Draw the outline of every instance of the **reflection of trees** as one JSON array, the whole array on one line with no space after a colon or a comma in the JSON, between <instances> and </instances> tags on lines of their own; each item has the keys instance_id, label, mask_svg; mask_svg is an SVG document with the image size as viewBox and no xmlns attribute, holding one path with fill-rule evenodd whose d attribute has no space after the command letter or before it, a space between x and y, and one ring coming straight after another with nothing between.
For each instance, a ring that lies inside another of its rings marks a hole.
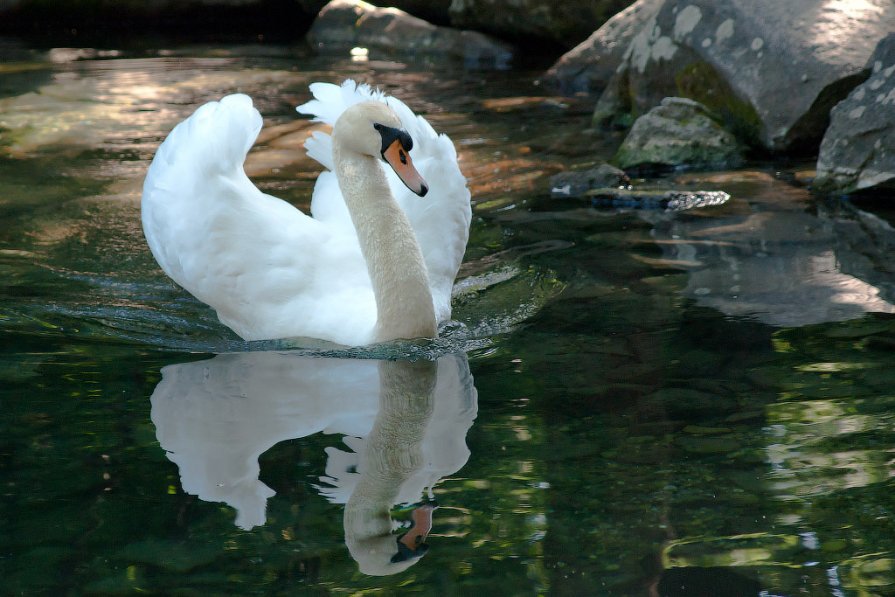
<instances>
[{"instance_id":1,"label":"reflection of trees","mask_svg":"<svg viewBox=\"0 0 895 597\"><path fill-rule=\"evenodd\" d=\"M895 523L890 515L895 441L895 399L888 395L893 377L889 366L888 347L895 338L895 321L878 316L849 323L778 331L773 338L775 359L752 369L750 376L759 385L774 391L777 399L764 405L763 450L767 471L756 477L755 484L767 495L765 507L766 524L740 528L740 533L690 535L669 541L662 550L664 566L691 568L719 566L739 570L759 580L762 587L772 592L806 584L831 594L888 594L895 586Z\"/></svg>"},{"instance_id":2,"label":"reflection of trees","mask_svg":"<svg viewBox=\"0 0 895 597\"><path fill-rule=\"evenodd\" d=\"M877 431L894 432L893 422L868 414L859 414L854 411L866 407L867 399L846 398L839 400L820 399L768 405L768 460L772 467L771 485L778 498L785 500L806 500L832 492L884 482L890 478L894 472L891 455L872 447L868 449L854 449L851 438L873 435ZM895 407L895 400L871 400L878 407L882 401Z\"/></svg>"}]
</instances>

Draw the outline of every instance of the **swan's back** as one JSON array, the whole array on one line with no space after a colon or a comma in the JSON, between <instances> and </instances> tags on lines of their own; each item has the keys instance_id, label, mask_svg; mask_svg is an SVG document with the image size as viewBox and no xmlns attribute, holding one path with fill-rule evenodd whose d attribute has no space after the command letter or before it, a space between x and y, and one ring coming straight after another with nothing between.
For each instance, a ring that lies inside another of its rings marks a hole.
<instances>
[{"instance_id":1,"label":"swan's back","mask_svg":"<svg viewBox=\"0 0 895 597\"><path fill-rule=\"evenodd\" d=\"M447 135L438 135L424 117L415 115L402 101L348 79L341 86L327 83L312 83L310 89L315 98L296 109L303 114L313 115L315 120L332 126L345 109L357 103L371 100L385 102L397 115L414 143L411 153L415 166L429 185L429 194L424 198L418 197L405 187L391 169L385 168L393 195L408 217L415 232L426 264L438 322L449 319L451 312L451 291L465 251L471 217L470 194L458 165L456 150ZM318 177L311 204L312 216L338 228L349 228L353 225L333 171L331 136L317 131L305 143L307 154L328 169Z\"/></svg>"}]
</instances>

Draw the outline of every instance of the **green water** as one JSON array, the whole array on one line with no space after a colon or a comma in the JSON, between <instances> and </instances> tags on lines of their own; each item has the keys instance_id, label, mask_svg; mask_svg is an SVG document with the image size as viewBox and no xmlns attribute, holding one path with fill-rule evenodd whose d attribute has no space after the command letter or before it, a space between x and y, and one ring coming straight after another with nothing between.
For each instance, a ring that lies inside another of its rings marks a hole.
<instances>
[{"instance_id":1,"label":"green water","mask_svg":"<svg viewBox=\"0 0 895 597\"><path fill-rule=\"evenodd\" d=\"M885 212L813 199L791 172L765 167L720 173L687 173L636 182L643 188L722 189L733 196L725 206L676 213L594 210L586 203L549 199L548 175L607 157L620 138L589 129L588 101L550 97L533 84L538 73L466 71L461 66L313 56L301 48L261 46L47 51L0 43L0 476L0 594L149 594L170 595L386 594L511 595L885 595L895 593L895 391L895 283L890 262L894 237ZM317 170L299 148L308 127L292 109L308 99L307 83L351 76L374 83L401 97L455 140L476 201L469 251L456 289L454 318L437 344L398 344L361 352L241 342L209 310L167 281L147 250L139 224L139 186L149 160L169 129L203 102L237 90L251 93L272 130L251 156L249 168L261 188L305 208ZM391 561L412 520L435 505L427 548Z\"/></svg>"}]
</instances>

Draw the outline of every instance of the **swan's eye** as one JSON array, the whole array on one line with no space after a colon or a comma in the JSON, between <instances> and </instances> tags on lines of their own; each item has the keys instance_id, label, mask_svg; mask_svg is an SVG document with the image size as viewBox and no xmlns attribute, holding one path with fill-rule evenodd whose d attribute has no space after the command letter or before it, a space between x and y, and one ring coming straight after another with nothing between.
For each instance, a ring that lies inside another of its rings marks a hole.
<instances>
[{"instance_id":1,"label":"swan's eye","mask_svg":"<svg viewBox=\"0 0 895 597\"><path fill-rule=\"evenodd\" d=\"M381 142L381 152L384 153L397 140L404 151L409 152L413 146L413 140L407 132L401 129L384 125L380 123L374 123L372 127L380 134ZM405 157L401 159L404 162Z\"/></svg>"}]
</instances>

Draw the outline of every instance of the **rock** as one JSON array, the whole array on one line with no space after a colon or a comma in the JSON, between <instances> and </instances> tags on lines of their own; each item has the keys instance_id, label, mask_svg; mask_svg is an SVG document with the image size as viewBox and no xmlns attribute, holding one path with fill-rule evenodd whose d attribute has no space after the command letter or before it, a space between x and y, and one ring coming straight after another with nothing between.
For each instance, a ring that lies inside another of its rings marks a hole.
<instances>
[{"instance_id":1,"label":"rock","mask_svg":"<svg viewBox=\"0 0 895 597\"><path fill-rule=\"evenodd\" d=\"M526 47L536 46L539 39L567 48L571 48L583 40L608 19L630 4L630 0L452 0L450 7L451 25L483 31L509 39L526 41Z\"/></svg>"},{"instance_id":2,"label":"rock","mask_svg":"<svg viewBox=\"0 0 895 597\"><path fill-rule=\"evenodd\" d=\"M701 104L690 99L669 97L662 100L660 105L654 108L635 122L613 160L622 168L653 165L672 166L713 167L718 168L735 166L742 163L741 149L735 137L714 120L712 114Z\"/></svg>"},{"instance_id":3,"label":"rock","mask_svg":"<svg viewBox=\"0 0 895 597\"><path fill-rule=\"evenodd\" d=\"M434 56L444 56L463 59L467 64L507 68L513 54L512 46L477 32L439 27L396 8L380 8L359 0L332 0L320 12L308 34L308 42L319 50L342 50L357 47L374 48L387 51L420 52Z\"/></svg>"},{"instance_id":4,"label":"rock","mask_svg":"<svg viewBox=\"0 0 895 597\"><path fill-rule=\"evenodd\" d=\"M630 180L624 171L608 164L602 164L598 167L580 171L562 172L551 177L549 181L552 197L581 197L589 191L599 188L615 188L630 185Z\"/></svg>"},{"instance_id":5,"label":"rock","mask_svg":"<svg viewBox=\"0 0 895 597\"><path fill-rule=\"evenodd\" d=\"M400 9L418 17L439 25L450 25L449 8L452 0L387 0L387 6ZM295 0L307 14L316 15L327 4L328 0Z\"/></svg>"},{"instance_id":6,"label":"rock","mask_svg":"<svg viewBox=\"0 0 895 597\"><path fill-rule=\"evenodd\" d=\"M692 209L710 207L722 205L730 199L730 195L722 191L679 191L642 190L627 188L599 188L587 192L586 196L590 198L592 206L599 208L624 209L659 210L669 212L678 212Z\"/></svg>"},{"instance_id":7,"label":"rock","mask_svg":"<svg viewBox=\"0 0 895 597\"><path fill-rule=\"evenodd\" d=\"M624 59L600 99L594 116L598 121L617 120L627 114L641 115L667 96L682 96L699 101L722 117L728 128L744 141L776 151L815 150L827 125L829 109L867 76L864 67L877 42L895 27L895 7L890 0L864 0L860 10L850 3L809 0L754 0L746 3L735 0L664 0L654 17L643 23L628 45ZM640 5L654 0L639 0Z\"/></svg>"},{"instance_id":8,"label":"rock","mask_svg":"<svg viewBox=\"0 0 895 597\"><path fill-rule=\"evenodd\" d=\"M622 61L631 39L644 23L654 17L665 0L645 0L635 3L613 17L584 41L562 56L545 74L542 80L546 85L566 94L581 92L598 92L604 89Z\"/></svg>"},{"instance_id":9,"label":"rock","mask_svg":"<svg viewBox=\"0 0 895 597\"><path fill-rule=\"evenodd\" d=\"M836 105L831 114L831 122L822 141L817 166L815 185L818 189L827 191L848 192L884 185L890 186L895 176L895 78L895 34L890 34L879 43L867 64L872 73L868 80L853 90L846 99Z\"/></svg>"}]
</instances>

